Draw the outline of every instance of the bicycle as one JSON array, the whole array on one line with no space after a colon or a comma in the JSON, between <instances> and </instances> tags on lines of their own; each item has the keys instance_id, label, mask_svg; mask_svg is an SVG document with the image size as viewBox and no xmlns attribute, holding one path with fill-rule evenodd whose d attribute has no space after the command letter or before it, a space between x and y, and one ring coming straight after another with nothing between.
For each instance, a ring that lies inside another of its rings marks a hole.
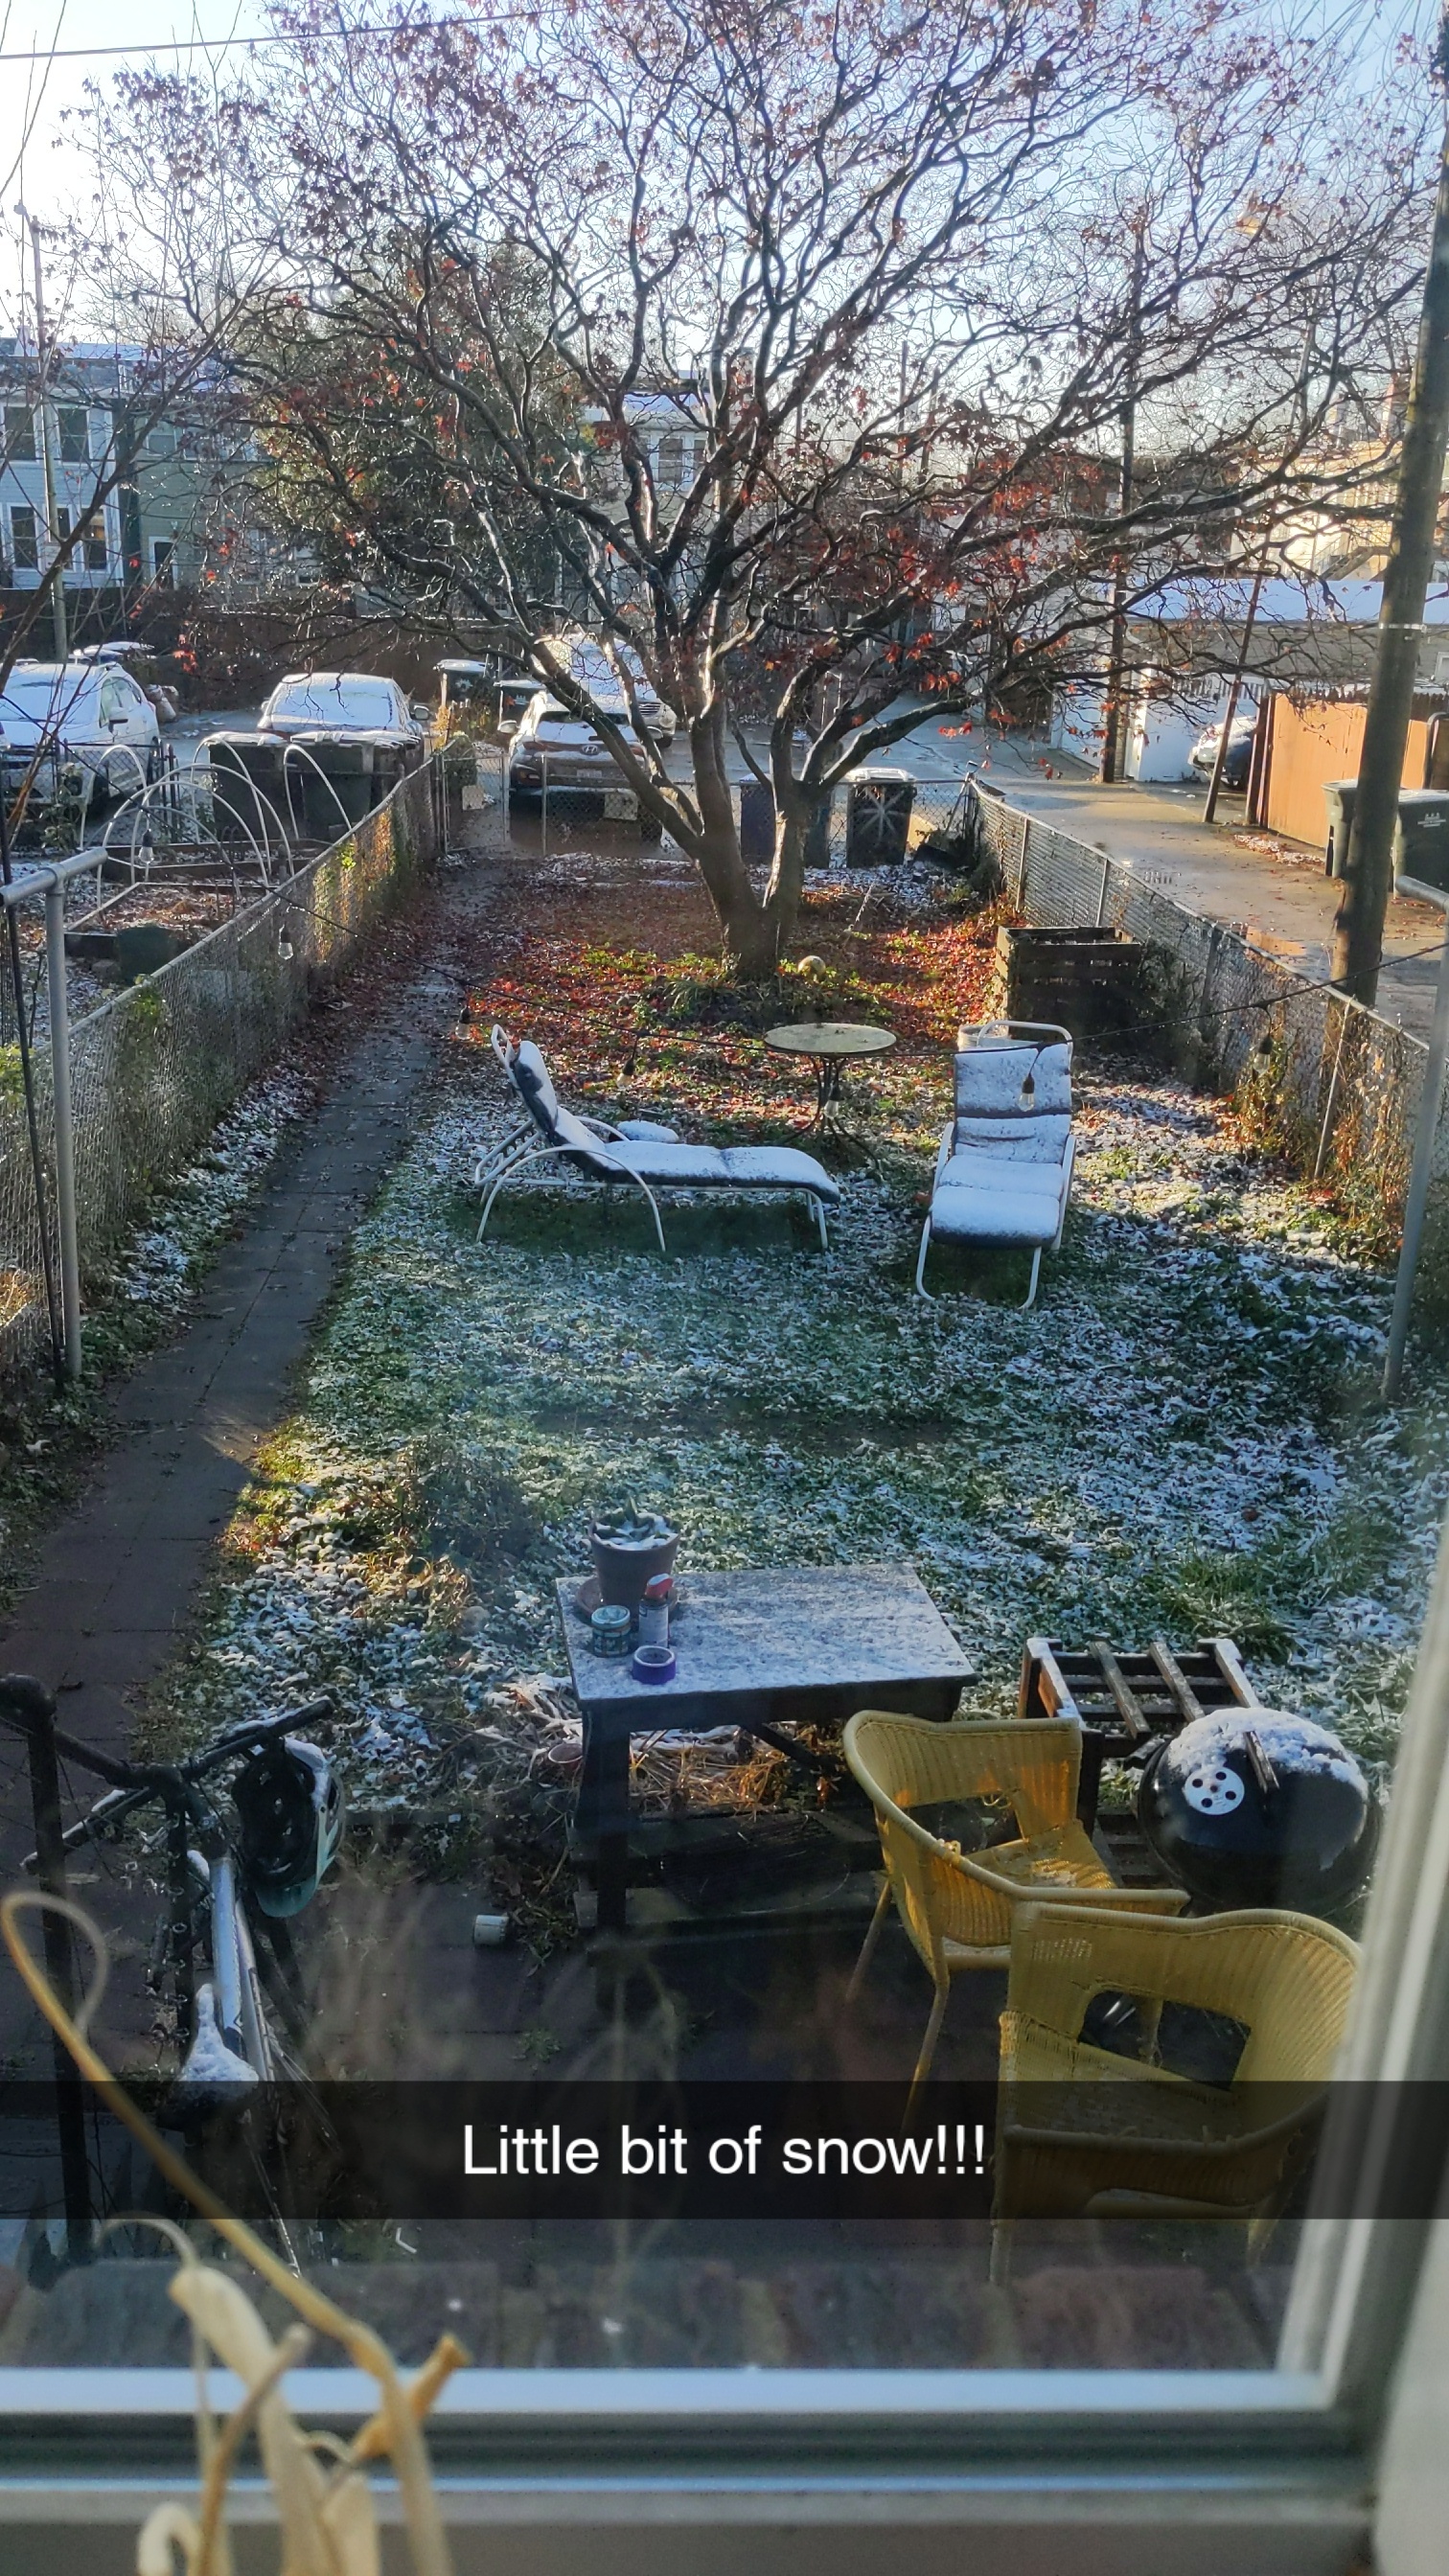
<instances>
[{"instance_id":1,"label":"bicycle","mask_svg":"<svg viewBox=\"0 0 1449 2576\"><path fill-rule=\"evenodd\" d=\"M167 1907L151 1950L147 1983L173 2016L177 2094L197 2104L229 2087L299 2080L303 2072L292 2052L305 2044L306 2003L289 1924L311 1899L341 1846L345 1809L340 1783L324 1753L294 1730L332 1716L333 1701L325 1694L288 1713L235 1725L196 1755L174 1763L131 1763L102 1752L55 1726L55 1697L28 1675L0 1676L0 1721L28 1739L38 1847L22 1864L54 1892L63 1893L65 1856L85 1846L119 1842L123 1826L152 1806L163 1810ZM68 1828L59 1826L58 1757L109 1783L107 1794ZM225 1786L230 1814L215 1794Z\"/></svg>"}]
</instances>

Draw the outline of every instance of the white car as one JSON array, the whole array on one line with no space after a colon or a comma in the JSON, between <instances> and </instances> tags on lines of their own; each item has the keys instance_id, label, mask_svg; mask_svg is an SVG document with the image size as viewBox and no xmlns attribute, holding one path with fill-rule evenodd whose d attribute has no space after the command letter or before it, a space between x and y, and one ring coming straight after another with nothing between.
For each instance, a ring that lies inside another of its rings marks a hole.
<instances>
[{"instance_id":1,"label":"white car","mask_svg":"<svg viewBox=\"0 0 1449 2576\"><path fill-rule=\"evenodd\" d=\"M18 660L0 690L0 779L12 797L30 774L30 800L38 806L52 801L68 770L101 796L127 796L157 775L159 727L155 708L130 674L114 662L78 657L64 663Z\"/></svg>"},{"instance_id":2,"label":"white car","mask_svg":"<svg viewBox=\"0 0 1449 2576\"><path fill-rule=\"evenodd\" d=\"M580 687L586 689L603 712L628 719L631 707L617 665L627 672L637 712L651 734L667 746L673 739L678 725L674 711L661 700L645 672L642 661L633 649L615 642L611 648L613 660L600 641L579 629L567 629L544 639L542 649L550 653Z\"/></svg>"},{"instance_id":3,"label":"white car","mask_svg":"<svg viewBox=\"0 0 1449 2576\"><path fill-rule=\"evenodd\" d=\"M415 751L419 759L426 747L431 711L414 708L395 681L371 674L317 672L287 675L273 689L257 717L257 732L293 736L304 734L391 736L405 751Z\"/></svg>"},{"instance_id":4,"label":"white car","mask_svg":"<svg viewBox=\"0 0 1449 2576\"><path fill-rule=\"evenodd\" d=\"M511 795L540 795L547 775L548 788L626 789L626 782L605 743L591 725L576 717L544 691L538 691L525 710L509 748L509 781ZM637 741L631 726L622 720L617 728L627 744Z\"/></svg>"}]
</instances>

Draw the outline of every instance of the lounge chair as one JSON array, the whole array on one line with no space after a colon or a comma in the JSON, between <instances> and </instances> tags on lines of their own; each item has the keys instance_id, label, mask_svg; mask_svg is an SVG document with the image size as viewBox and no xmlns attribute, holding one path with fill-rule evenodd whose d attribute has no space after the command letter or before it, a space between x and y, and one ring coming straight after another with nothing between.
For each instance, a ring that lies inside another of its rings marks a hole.
<instances>
[{"instance_id":1,"label":"lounge chair","mask_svg":"<svg viewBox=\"0 0 1449 2576\"><path fill-rule=\"evenodd\" d=\"M955 1116L942 1138L916 1271L916 1292L930 1300L923 1281L930 1244L936 1239L1031 1250L1032 1262L1026 1309L1035 1302L1042 1250L1060 1246L1073 1171L1071 1037L1062 1027L1004 1021L961 1028L955 1060Z\"/></svg>"},{"instance_id":2,"label":"lounge chair","mask_svg":"<svg viewBox=\"0 0 1449 2576\"><path fill-rule=\"evenodd\" d=\"M573 1114L561 1106L540 1051L530 1040L516 1043L496 1024L491 1033L492 1048L514 1095L526 1115L527 1125L507 1138L500 1153L479 1160L474 1182L488 1189L477 1236L481 1240L501 1187L530 1163L560 1157L572 1169L604 1183L623 1181L639 1186L649 1203L661 1251L666 1250L656 1191L725 1189L738 1191L805 1194L814 1210L822 1250L828 1248L824 1208L839 1203L839 1187L813 1158L796 1149L767 1147L716 1148L682 1142L674 1129L642 1120L616 1126Z\"/></svg>"}]
</instances>

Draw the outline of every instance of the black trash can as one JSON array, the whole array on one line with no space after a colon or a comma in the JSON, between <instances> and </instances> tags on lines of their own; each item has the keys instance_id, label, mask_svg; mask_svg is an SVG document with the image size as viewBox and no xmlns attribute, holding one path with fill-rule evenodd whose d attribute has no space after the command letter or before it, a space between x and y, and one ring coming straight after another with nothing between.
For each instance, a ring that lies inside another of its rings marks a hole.
<instances>
[{"instance_id":1,"label":"black trash can","mask_svg":"<svg viewBox=\"0 0 1449 2576\"><path fill-rule=\"evenodd\" d=\"M366 816L377 799L374 744L367 737L320 733L295 738L287 766L292 806L308 836L330 845Z\"/></svg>"},{"instance_id":2,"label":"black trash can","mask_svg":"<svg viewBox=\"0 0 1449 2576\"><path fill-rule=\"evenodd\" d=\"M1328 832L1325 855L1325 873L1331 878L1342 878L1345 873L1349 839L1357 790L1357 779L1325 782L1323 790L1328 813Z\"/></svg>"},{"instance_id":3,"label":"black trash can","mask_svg":"<svg viewBox=\"0 0 1449 2576\"><path fill-rule=\"evenodd\" d=\"M1395 890L1441 902L1449 897L1449 790L1401 790L1393 848Z\"/></svg>"},{"instance_id":4,"label":"black trash can","mask_svg":"<svg viewBox=\"0 0 1449 2576\"><path fill-rule=\"evenodd\" d=\"M900 770L863 767L851 773L847 783L846 865L850 869L897 865L906 857L915 788L915 778Z\"/></svg>"},{"instance_id":5,"label":"black trash can","mask_svg":"<svg viewBox=\"0 0 1449 2576\"><path fill-rule=\"evenodd\" d=\"M833 796L826 795L818 802L806 831L804 849L804 864L807 870L826 870L830 864Z\"/></svg>"},{"instance_id":6,"label":"black trash can","mask_svg":"<svg viewBox=\"0 0 1449 2576\"><path fill-rule=\"evenodd\" d=\"M283 778L284 740L277 734L236 731L212 736L207 750L213 785L215 830L220 841L250 843L264 850L276 846L279 833L284 833L290 820Z\"/></svg>"},{"instance_id":7,"label":"black trash can","mask_svg":"<svg viewBox=\"0 0 1449 2576\"><path fill-rule=\"evenodd\" d=\"M742 857L748 862L763 862L773 859L775 842L775 802L772 788L768 784L749 779L740 788L740 844Z\"/></svg>"}]
</instances>

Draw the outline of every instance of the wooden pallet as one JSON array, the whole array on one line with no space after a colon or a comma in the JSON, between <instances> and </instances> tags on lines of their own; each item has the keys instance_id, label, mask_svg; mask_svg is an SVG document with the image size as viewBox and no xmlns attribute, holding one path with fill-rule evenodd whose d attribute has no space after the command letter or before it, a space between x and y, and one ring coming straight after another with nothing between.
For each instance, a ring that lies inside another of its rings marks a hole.
<instances>
[{"instance_id":1,"label":"wooden pallet","mask_svg":"<svg viewBox=\"0 0 1449 2576\"><path fill-rule=\"evenodd\" d=\"M1069 1714L1082 1725L1084 1742L1077 1813L1089 1831L1095 1826L1102 1768L1105 1760L1131 1761L1161 1736L1174 1734L1195 1718L1230 1707L1262 1705L1231 1637L1200 1638L1194 1647L1178 1652L1156 1636L1144 1651L1117 1650L1106 1637L1093 1637L1080 1647L1036 1635L1026 1640L1017 1714L1025 1719Z\"/></svg>"}]
</instances>

